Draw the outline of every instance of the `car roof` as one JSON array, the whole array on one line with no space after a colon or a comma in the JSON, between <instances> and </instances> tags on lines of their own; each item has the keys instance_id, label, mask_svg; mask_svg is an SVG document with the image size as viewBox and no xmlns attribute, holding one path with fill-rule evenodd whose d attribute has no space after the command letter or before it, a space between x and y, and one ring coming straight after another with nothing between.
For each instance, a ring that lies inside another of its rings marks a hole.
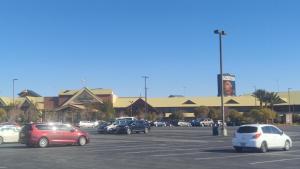
<instances>
[{"instance_id":1,"label":"car roof","mask_svg":"<svg viewBox=\"0 0 300 169\"><path fill-rule=\"evenodd\" d=\"M256 127L259 127L269 126L273 126L275 125L267 124L246 124L239 127L249 126Z\"/></svg>"}]
</instances>

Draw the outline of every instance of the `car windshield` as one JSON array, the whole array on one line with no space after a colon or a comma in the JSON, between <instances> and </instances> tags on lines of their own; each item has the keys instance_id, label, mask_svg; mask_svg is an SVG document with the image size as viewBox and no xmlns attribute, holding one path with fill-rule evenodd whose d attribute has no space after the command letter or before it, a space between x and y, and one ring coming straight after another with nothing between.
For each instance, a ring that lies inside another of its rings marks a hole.
<instances>
[{"instance_id":1,"label":"car windshield","mask_svg":"<svg viewBox=\"0 0 300 169\"><path fill-rule=\"evenodd\" d=\"M240 127L237 132L240 133L253 133L257 132L257 127L251 126L242 126L244 127Z\"/></svg>"}]
</instances>

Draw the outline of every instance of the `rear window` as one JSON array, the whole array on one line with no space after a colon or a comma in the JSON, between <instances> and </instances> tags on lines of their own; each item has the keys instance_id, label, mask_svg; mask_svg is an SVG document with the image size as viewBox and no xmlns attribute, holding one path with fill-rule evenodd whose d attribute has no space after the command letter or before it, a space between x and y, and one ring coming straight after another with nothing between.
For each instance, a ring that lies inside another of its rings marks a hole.
<instances>
[{"instance_id":1,"label":"rear window","mask_svg":"<svg viewBox=\"0 0 300 169\"><path fill-rule=\"evenodd\" d=\"M242 126L244 127L240 127L237 132L240 133L253 133L257 132L257 127L249 126Z\"/></svg>"}]
</instances>

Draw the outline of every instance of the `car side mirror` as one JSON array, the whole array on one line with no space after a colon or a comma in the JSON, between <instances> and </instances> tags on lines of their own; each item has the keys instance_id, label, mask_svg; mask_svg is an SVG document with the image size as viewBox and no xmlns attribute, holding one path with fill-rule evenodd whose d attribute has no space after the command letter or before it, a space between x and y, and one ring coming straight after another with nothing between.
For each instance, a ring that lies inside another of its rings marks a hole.
<instances>
[{"instance_id":1,"label":"car side mirror","mask_svg":"<svg viewBox=\"0 0 300 169\"><path fill-rule=\"evenodd\" d=\"M281 130L280 135L283 135L285 133L282 131Z\"/></svg>"},{"instance_id":2,"label":"car side mirror","mask_svg":"<svg viewBox=\"0 0 300 169\"><path fill-rule=\"evenodd\" d=\"M71 129L70 132L75 132L75 129Z\"/></svg>"}]
</instances>

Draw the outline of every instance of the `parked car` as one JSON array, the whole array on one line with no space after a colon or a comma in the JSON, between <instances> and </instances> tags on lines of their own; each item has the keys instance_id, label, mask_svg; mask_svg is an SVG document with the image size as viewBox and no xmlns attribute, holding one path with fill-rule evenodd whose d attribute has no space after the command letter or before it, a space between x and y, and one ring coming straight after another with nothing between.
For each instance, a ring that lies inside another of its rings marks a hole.
<instances>
[{"instance_id":1,"label":"parked car","mask_svg":"<svg viewBox=\"0 0 300 169\"><path fill-rule=\"evenodd\" d=\"M222 126L223 125L223 121L221 120L217 120L217 124L220 126ZM227 126L227 123L225 121L224 125Z\"/></svg>"},{"instance_id":2,"label":"parked car","mask_svg":"<svg viewBox=\"0 0 300 169\"><path fill-rule=\"evenodd\" d=\"M78 127L95 128L94 127L98 126L99 122L97 121L80 121Z\"/></svg>"},{"instance_id":3,"label":"parked car","mask_svg":"<svg viewBox=\"0 0 300 169\"><path fill-rule=\"evenodd\" d=\"M7 127L15 127L19 129L21 129L21 126L16 123L4 122L5 123L0 123L0 128Z\"/></svg>"},{"instance_id":4,"label":"parked car","mask_svg":"<svg viewBox=\"0 0 300 169\"><path fill-rule=\"evenodd\" d=\"M209 126L209 127L213 125L214 121L211 119L205 119L201 121L200 124L201 126L205 127Z\"/></svg>"},{"instance_id":5,"label":"parked car","mask_svg":"<svg viewBox=\"0 0 300 169\"><path fill-rule=\"evenodd\" d=\"M166 122L162 121L155 121L154 124L155 127L166 127L167 126Z\"/></svg>"},{"instance_id":6,"label":"parked car","mask_svg":"<svg viewBox=\"0 0 300 169\"><path fill-rule=\"evenodd\" d=\"M2 126L0 129L0 144L7 143L14 143L19 142L19 138L20 128L19 128L15 126Z\"/></svg>"},{"instance_id":7,"label":"parked car","mask_svg":"<svg viewBox=\"0 0 300 169\"><path fill-rule=\"evenodd\" d=\"M180 121L178 122L178 126L185 127L192 127L191 123L190 122Z\"/></svg>"},{"instance_id":8,"label":"parked car","mask_svg":"<svg viewBox=\"0 0 300 169\"><path fill-rule=\"evenodd\" d=\"M237 152L241 152L245 149L257 149L261 152L264 153L268 151L270 149L282 149L286 151L290 150L292 146L292 141L290 137L285 134L282 130L273 125L263 124L253 124L249 125L244 125L238 128L232 140L232 144L234 148Z\"/></svg>"},{"instance_id":9,"label":"parked car","mask_svg":"<svg viewBox=\"0 0 300 169\"><path fill-rule=\"evenodd\" d=\"M134 120L138 120L134 117L118 117L120 118L116 118L116 120L129 120L133 121Z\"/></svg>"},{"instance_id":10,"label":"parked car","mask_svg":"<svg viewBox=\"0 0 300 169\"><path fill-rule=\"evenodd\" d=\"M146 134L149 133L150 129L150 125L148 125L148 123L143 120L135 120L133 121L123 121L116 126L116 131L114 132L120 134L124 133L127 134L138 133L142 132Z\"/></svg>"},{"instance_id":11,"label":"parked car","mask_svg":"<svg viewBox=\"0 0 300 169\"><path fill-rule=\"evenodd\" d=\"M104 134L108 133L108 126L112 124L112 122L103 122L105 121L101 122L97 129L97 133L102 134L100 133Z\"/></svg>"},{"instance_id":12,"label":"parked car","mask_svg":"<svg viewBox=\"0 0 300 169\"><path fill-rule=\"evenodd\" d=\"M42 148L46 147L50 145L55 145L60 144L64 145L69 144L76 144L82 146L90 142L89 134L88 133L83 131L68 124L64 124L42 123L34 123L32 124L26 124L22 129L20 133L20 143L25 144L28 146L36 146L36 145Z\"/></svg>"},{"instance_id":13,"label":"parked car","mask_svg":"<svg viewBox=\"0 0 300 169\"><path fill-rule=\"evenodd\" d=\"M195 119L191 121L191 125L194 127L196 127L201 126L200 121L201 120Z\"/></svg>"}]
</instances>

